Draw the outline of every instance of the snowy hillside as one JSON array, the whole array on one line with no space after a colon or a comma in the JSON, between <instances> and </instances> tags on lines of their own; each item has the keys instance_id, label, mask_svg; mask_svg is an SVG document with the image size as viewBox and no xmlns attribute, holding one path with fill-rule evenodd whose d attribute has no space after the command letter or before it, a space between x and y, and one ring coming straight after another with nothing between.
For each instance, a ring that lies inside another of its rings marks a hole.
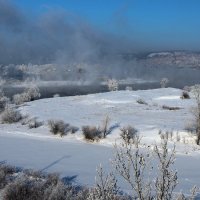
<instances>
[{"instance_id":1,"label":"snowy hillside","mask_svg":"<svg viewBox=\"0 0 200 200\"><path fill-rule=\"evenodd\" d=\"M178 175L180 184L177 188L177 191L183 190L188 191L194 184L198 185L200 174L199 170L200 160L200 148L194 142L194 137L184 129L191 122L193 117L190 111L195 104L194 99L180 99L182 90L171 88L162 89L133 91L120 91L88 95L84 96L64 97L59 97L39 100L24 104L18 108L23 114L32 117L37 117L38 121L43 121L44 125L36 129L30 129L26 126L23 126L19 123L10 125L0 124L0 159L11 164L27 168L39 169L45 171L58 172L63 176L70 177L77 183L85 185L93 185L96 172L95 169L101 162L108 171L110 168L110 159L113 153L113 144L120 141L120 127L127 125L133 126L138 130L141 137L143 145L151 145L160 142L159 130L168 131L174 131L170 140L170 144L176 143L177 149L177 159L174 167L178 170ZM110 126L115 127L111 133L105 139L92 143L85 141L82 134L81 127L85 125L91 125L100 126L107 115L110 119ZM46 122L50 119L63 120L68 123L79 128L78 132L74 134L69 134L63 137L52 135L49 130ZM127 190L126 185L122 185L123 190ZM178 134L180 141L176 138ZM167 108L176 108L171 110Z\"/></svg>"}]
</instances>

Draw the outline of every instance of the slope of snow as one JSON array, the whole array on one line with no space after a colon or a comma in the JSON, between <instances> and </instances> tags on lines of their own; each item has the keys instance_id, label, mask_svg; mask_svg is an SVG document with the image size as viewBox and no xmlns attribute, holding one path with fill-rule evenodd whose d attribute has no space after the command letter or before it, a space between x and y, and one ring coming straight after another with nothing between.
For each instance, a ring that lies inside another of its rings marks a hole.
<instances>
[{"instance_id":1,"label":"slope of snow","mask_svg":"<svg viewBox=\"0 0 200 200\"><path fill-rule=\"evenodd\" d=\"M97 166L101 163L108 171L110 167L109 161L113 153L113 144L120 141L119 128L114 129L112 133L98 143L89 143L84 140L80 129L84 125L91 125L100 126L103 120L107 115L111 119L110 125L118 125L122 127L126 125L131 125L137 128L142 138L142 143L150 145L160 141L159 130L174 131L174 139L171 145L175 140L177 130L181 138L181 142L177 142L177 158L175 166L177 168L180 184L177 189L177 191L183 190L187 191L195 184L199 184L200 173L198 168L200 164L200 150L198 146L194 144L194 139L184 130L186 125L191 122L192 116L190 110L195 104L194 99L180 100L181 90L172 88L160 89L140 91L121 91L95 94L82 96L66 97L59 97L39 100L22 105L19 109L23 114L27 114L32 117L36 117L41 121L45 122L43 126L36 129L30 129L26 126L22 126L20 123L10 125L0 124L0 161L4 160L11 164L28 168L38 169L44 171L59 172L61 176L72 177L78 184L93 185ZM50 133L46 123L50 119L60 119L75 126L79 127L79 131L75 134L70 134L64 137L55 136ZM162 109L163 105L175 107L181 108L174 111ZM136 103L138 99L143 99L148 105ZM125 184L121 184L123 189L127 189ZM185 145L182 141L183 137L185 142Z\"/></svg>"}]
</instances>

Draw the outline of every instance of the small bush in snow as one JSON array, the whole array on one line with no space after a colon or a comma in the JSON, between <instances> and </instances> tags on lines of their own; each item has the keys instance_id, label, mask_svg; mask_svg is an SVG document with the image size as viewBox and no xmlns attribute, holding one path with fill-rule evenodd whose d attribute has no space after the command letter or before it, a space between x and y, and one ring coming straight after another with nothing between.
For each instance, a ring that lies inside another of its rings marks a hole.
<instances>
[{"instance_id":1,"label":"small bush in snow","mask_svg":"<svg viewBox=\"0 0 200 200\"><path fill-rule=\"evenodd\" d=\"M128 143L133 142L134 144L136 137L138 137L137 132L138 134L138 130L131 126L129 126L121 128L121 133L120 135L122 139Z\"/></svg>"},{"instance_id":2,"label":"small bush in snow","mask_svg":"<svg viewBox=\"0 0 200 200\"><path fill-rule=\"evenodd\" d=\"M0 189L4 188L4 186L8 184L9 180L9 179L8 177L16 171L14 167L2 164L0 164Z\"/></svg>"},{"instance_id":3,"label":"small bush in snow","mask_svg":"<svg viewBox=\"0 0 200 200\"><path fill-rule=\"evenodd\" d=\"M37 128L43 125L43 122L37 121L37 119L35 118L31 119L30 119L28 123L28 126L31 130L33 128Z\"/></svg>"},{"instance_id":4,"label":"small bush in snow","mask_svg":"<svg viewBox=\"0 0 200 200\"><path fill-rule=\"evenodd\" d=\"M15 94L13 97L13 101L16 105L20 105L24 103L25 102L29 102L31 100L29 95L26 93L23 93L19 94Z\"/></svg>"},{"instance_id":5,"label":"small bush in snow","mask_svg":"<svg viewBox=\"0 0 200 200\"><path fill-rule=\"evenodd\" d=\"M57 120L50 120L49 119L48 124L50 128L50 131L55 135L59 133L64 134L65 126L65 125L64 121L60 120L55 121Z\"/></svg>"},{"instance_id":6,"label":"small bush in snow","mask_svg":"<svg viewBox=\"0 0 200 200\"><path fill-rule=\"evenodd\" d=\"M172 111L176 110L180 110L182 108L178 107L176 107L164 105L161 107L165 110L172 110Z\"/></svg>"},{"instance_id":7,"label":"small bush in snow","mask_svg":"<svg viewBox=\"0 0 200 200\"><path fill-rule=\"evenodd\" d=\"M58 94L54 94L53 96L54 98L59 97L61 96Z\"/></svg>"},{"instance_id":8,"label":"small bush in snow","mask_svg":"<svg viewBox=\"0 0 200 200\"><path fill-rule=\"evenodd\" d=\"M1 118L2 123L15 123L20 121L23 117L19 111L12 107L9 106L8 105L2 113Z\"/></svg>"},{"instance_id":9,"label":"small bush in snow","mask_svg":"<svg viewBox=\"0 0 200 200\"><path fill-rule=\"evenodd\" d=\"M32 86L28 88L25 90L25 94L26 92L29 97L30 99L30 101L32 101L39 98L41 95L38 87L36 86Z\"/></svg>"},{"instance_id":10,"label":"small bush in snow","mask_svg":"<svg viewBox=\"0 0 200 200\"><path fill-rule=\"evenodd\" d=\"M24 177L22 177L15 180L15 181L7 185L4 190L3 197L4 200L27 200L36 199L40 200L41 198L41 182L40 184L35 181L34 179L34 181L30 179L30 180Z\"/></svg>"},{"instance_id":11,"label":"small bush in snow","mask_svg":"<svg viewBox=\"0 0 200 200\"><path fill-rule=\"evenodd\" d=\"M125 90L128 91L132 91L134 89L130 86L126 86Z\"/></svg>"},{"instance_id":12,"label":"small bush in snow","mask_svg":"<svg viewBox=\"0 0 200 200\"><path fill-rule=\"evenodd\" d=\"M41 96L39 90L39 88L35 86L32 86L26 89L25 90L23 93L14 95L13 98L13 102L17 105L24 104L22 103L32 101L36 99L37 99Z\"/></svg>"},{"instance_id":13,"label":"small bush in snow","mask_svg":"<svg viewBox=\"0 0 200 200\"><path fill-rule=\"evenodd\" d=\"M162 78L160 82L161 88L165 88L169 82L169 79L167 78Z\"/></svg>"},{"instance_id":14,"label":"small bush in snow","mask_svg":"<svg viewBox=\"0 0 200 200\"><path fill-rule=\"evenodd\" d=\"M0 96L0 112L4 111L4 110L6 106L9 102L9 98L8 98L4 96Z\"/></svg>"},{"instance_id":15,"label":"small bush in snow","mask_svg":"<svg viewBox=\"0 0 200 200\"><path fill-rule=\"evenodd\" d=\"M70 130L72 134L76 133L79 129L78 127L74 126L70 126Z\"/></svg>"},{"instance_id":16,"label":"small bush in snow","mask_svg":"<svg viewBox=\"0 0 200 200\"><path fill-rule=\"evenodd\" d=\"M61 120L49 120L48 123L49 129L50 127L50 133L51 131L54 135L59 134L61 135L59 136L64 136L66 134L71 130L70 125Z\"/></svg>"},{"instance_id":17,"label":"small bush in snow","mask_svg":"<svg viewBox=\"0 0 200 200\"><path fill-rule=\"evenodd\" d=\"M183 91L180 98L183 99L190 99L190 96L188 92L187 91Z\"/></svg>"},{"instance_id":18,"label":"small bush in snow","mask_svg":"<svg viewBox=\"0 0 200 200\"><path fill-rule=\"evenodd\" d=\"M94 126L83 126L82 129L83 134L86 140L94 141L96 140L100 140L98 139L102 138L102 133L99 128L98 128Z\"/></svg>"},{"instance_id":19,"label":"small bush in snow","mask_svg":"<svg viewBox=\"0 0 200 200\"><path fill-rule=\"evenodd\" d=\"M107 83L108 89L110 91L117 91L119 86L119 84L117 80L113 79L109 79Z\"/></svg>"},{"instance_id":20,"label":"small bush in snow","mask_svg":"<svg viewBox=\"0 0 200 200\"><path fill-rule=\"evenodd\" d=\"M140 104L148 105L148 104L145 100L141 99L139 99L138 98L137 103Z\"/></svg>"},{"instance_id":21,"label":"small bush in snow","mask_svg":"<svg viewBox=\"0 0 200 200\"><path fill-rule=\"evenodd\" d=\"M102 125L100 129L101 133L102 133L102 137L105 138L106 138L107 134L108 136L109 130L109 126L110 120L109 116L106 116L102 123Z\"/></svg>"}]
</instances>

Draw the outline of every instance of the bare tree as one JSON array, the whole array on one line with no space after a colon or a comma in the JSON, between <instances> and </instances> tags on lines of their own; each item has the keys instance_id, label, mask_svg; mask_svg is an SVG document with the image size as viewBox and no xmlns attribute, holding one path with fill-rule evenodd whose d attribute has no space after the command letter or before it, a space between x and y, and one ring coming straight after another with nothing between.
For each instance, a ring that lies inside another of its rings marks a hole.
<instances>
[{"instance_id":1,"label":"bare tree","mask_svg":"<svg viewBox=\"0 0 200 200\"><path fill-rule=\"evenodd\" d=\"M172 169L171 167L174 163L175 159L175 144L171 152L169 152L168 147L168 141L169 140L165 139L161 141L160 149L156 144L154 150L156 156L158 160L158 173L155 184L156 198L156 199L161 200L170 200L172 199L172 195L175 188L178 183L177 179L177 172Z\"/></svg>"},{"instance_id":2,"label":"bare tree","mask_svg":"<svg viewBox=\"0 0 200 200\"><path fill-rule=\"evenodd\" d=\"M149 156L146 154L141 153L139 149L139 145L138 145L140 141L139 137L137 137L137 141L134 142L136 143L130 143L125 140L122 142L121 146L119 146L115 145L115 157L113 161L113 163L114 167L119 175L128 183L131 188L132 192L132 198L134 199L136 198L140 200L146 200L151 199L151 182L145 180L144 176L147 171L148 162L150 161Z\"/></svg>"},{"instance_id":3,"label":"bare tree","mask_svg":"<svg viewBox=\"0 0 200 200\"><path fill-rule=\"evenodd\" d=\"M167 78L162 78L160 82L161 88L165 88L169 82L169 79Z\"/></svg>"},{"instance_id":4,"label":"bare tree","mask_svg":"<svg viewBox=\"0 0 200 200\"><path fill-rule=\"evenodd\" d=\"M123 140L121 146L115 144L115 157L113 163L114 167L119 175L128 183L131 189L133 199L146 200L154 199L159 200L169 200L173 198L173 193L175 188L178 183L177 179L177 172L173 169L173 165L175 160L175 144L171 152L168 148L168 139L163 139L160 145L161 146L155 145L154 150L151 152L144 150L140 150L140 141L139 137L136 137L135 143L130 143L126 140ZM155 158L152 160L158 163L158 168L153 168L151 162L152 158ZM150 173L156 173L156 179L150 179Z\"/></svg>"},{"instance_id":5,"label":"bare tree","mask_svg":"<svg viewBox=\"0 0 200 200\"><path fill-rule=\"evenodd\" d=\"M117 181L113 173L111 173L107 175L105 173L103 170L102 166L100 165L98 169L97 167L97 175L95 179L96 184L94 188L91 189L89 195L87 199L90 200L113 200L117 199L117 195L119 187L118 189L117 185Z\"/></svg>"},{"instance_id":6,"label":"bare tree","mask_svg":"<svg viewBox=\"0 0 200 200\"><path fill-rule=\"evenodd\" d=\"M200 85L195 85L191 88L193 89L191 90L196 102L196 108L195 106L192 110L193 116L194 114L195 120L194 124L195 126L195 130L197 137L196 141L197 145L200 145Z\"/></svg>"},{"instance_id":7,"label":"bare tree","mask_svg":"<svg viewBox=\"0 0 200 200\"><path fill-rule=\"evenodd\" d=\"M119 84L117 80L115 79L109 79L107 83L108 89L110 91L117 91L119 86Z\"/></svg>"}]
</instances>

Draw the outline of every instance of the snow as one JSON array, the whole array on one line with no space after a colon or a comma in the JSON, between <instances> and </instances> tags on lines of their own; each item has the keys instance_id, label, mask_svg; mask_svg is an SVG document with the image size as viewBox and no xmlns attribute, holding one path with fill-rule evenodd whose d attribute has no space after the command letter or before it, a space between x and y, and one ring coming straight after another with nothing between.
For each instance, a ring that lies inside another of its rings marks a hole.
<instances>
[{"instance_id":1,"label":"snow","mask_svg":"<svg viewBox=\"0 0 200 200\"><path fill-rule=\"evenodd\" d=\"M164 88L160 89L131 91L117 91L80 96L66 97L59 97L39 100L27 103L18 108L22 113L31 117L36 117L40 121L45 121L44 125L36 129L30 129L26 126L23 126L19 123L10 125L0 124L0 161L7 161L8 163L26 168L31 168L51 172L56 172L60 173L62 177L73 177L76 183L90 186L94 184L94 179L96 172L96 168L101 162L107 171L110 169L110 160L113 156L113 144L120 141L119 126L131 125L138 129L141 137L142 136L142 145L151 145L160 142L159 130L173 131L173 142L175 142L177 147L177 157L175 167L178 171L179 183L177 190L189 191L192 186L199 183L200 172L198 168L200 164L200 148L194 144L194 137L185 131L185 126L192 121L191 107L195 105L194 99L181 99L180 97L182 90L171 88ZM90 125L101 126L102 122L109 115L111 126L116 125L117 128L105 139L94 143L90 143L84 140L81 131L81 127L85 125ZM50 133L47 124L48 119L60 119L75 126L79 127L79 131L74 134L70 134L64 137L55 136ZM173 111L162 109L163 105L177 107L181 109ZM181 143L176 141L176 131L181 136ZM136 103L138 99L143 99L148 105ZM122 189L127 190L126 185L121 183Z\"/></svg>"},{"instance_id":2,"label":"snow","mask_svg":"<svg viewBox=\"0 0 200 200\"><path fill-rule=\"evenodd\" d=\"M147 56L148 57L150 58L158 56L172 56L173 54L169 52L160 52L158 53L152 53Z\"/></svg>"}]
</instances>

